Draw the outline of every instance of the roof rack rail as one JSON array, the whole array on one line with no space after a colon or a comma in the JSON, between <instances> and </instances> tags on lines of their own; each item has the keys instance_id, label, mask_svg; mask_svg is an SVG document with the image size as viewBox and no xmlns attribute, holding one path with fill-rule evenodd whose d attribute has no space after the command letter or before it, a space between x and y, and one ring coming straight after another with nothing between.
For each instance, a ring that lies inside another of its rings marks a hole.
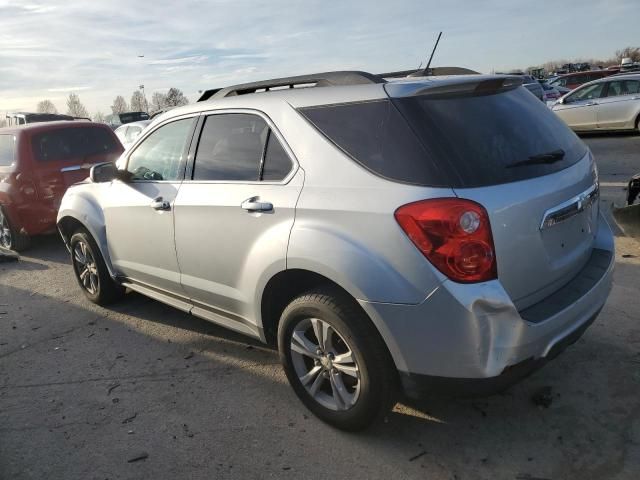
<instances>
[{"instance_id":1,"label":"roof rack rail","mask_svg":"<svg viewBox=\"0 0 640 480\"><path fill-rule=\"evenodd\" d=\"M299 86L308 84L315 87L332 86L340 86L370 84L379 84L387 82L381 76L361 71L337 71L333 72L329 72L289 77L268 80L236 85L218 89L206 90L197 101L201 102L212 98L221 98L246 94L254 93L259 90L268 91L272 89L285 87L292 88Z\"/></svg>"}]
</instances>

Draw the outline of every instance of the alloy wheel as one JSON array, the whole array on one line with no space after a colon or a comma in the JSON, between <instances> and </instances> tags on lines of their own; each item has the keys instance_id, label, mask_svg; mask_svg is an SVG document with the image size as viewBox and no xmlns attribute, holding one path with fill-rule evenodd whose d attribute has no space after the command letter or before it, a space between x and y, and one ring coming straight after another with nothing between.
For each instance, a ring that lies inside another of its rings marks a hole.
<instances>
[{"instance_id":1,"label":"alloy wheel","mask_svg":"<svg viewBox=\"0 0 640 480\"><path fill-rule=\"evenodd\" d=\"M0 209L0 246L10 250L13 246L13 242L12 235L7 219Z\"/></svg>"},{"instance_id":2,"label":"alloy wheel","mask_svg":"<svg viewBox=\"0 0 640 480\"><path fill-rule=\"evenodd\" d=\"M99 279L97 267L95 260L90 250L85 242L80 241L75 244L73 254L73 258L77 274L81 284L90 294L94 295L98 292L99 284Z\"/></svg>"},{"instance_id":3,"label":"alloy wheel","mask_svg":"<svg viewBox=\"0 0 640 480\"><path fill-rule=\"evenodd\" d=\"M292 362L298 379L312 398L327 409L338 411L348 410L354 406L360 394L361 381L359 368L352 349L340 334L328 322L315 318L308 318L300 321L293 330L290 343Z\"/></svg>"}]
</instances>

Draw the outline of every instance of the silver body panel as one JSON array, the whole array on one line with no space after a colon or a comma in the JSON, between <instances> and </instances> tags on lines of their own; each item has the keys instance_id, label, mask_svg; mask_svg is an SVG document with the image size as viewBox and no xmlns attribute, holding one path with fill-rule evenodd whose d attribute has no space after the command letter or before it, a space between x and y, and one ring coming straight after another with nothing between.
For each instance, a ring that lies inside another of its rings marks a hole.
<instances>
[{"instance_id":1,"label":"silver body panel","mask_svg":"<svg viewBox=\"0 0 640 480\"><path fill-rule=\"evenodd\" d=\"M557 225L541 228L545 215L594 186L594 161L590 154L571 167L551 175L490 187L460 189L411 186L382 179L350 159L297 112L298 107L409 95L434 86L472 81L458 77L408 80L381 85L295 89L237 96L185 106L159 116L136 142L133 149L163 123L184 115L203 115L223 111L253 111L265 117L283 143L294 167L283 182L203 182L195 181L80 184L68 190L60 208L59 221L70 217L84 224L97 241L112 276L134 290L240 332L264 339L261 308L265 286L274 275L289 269L306 270L323 276L342 287L359 302L386 342L399 371L432 375L474 378L496 376L509 365L528 356L544 357L553 343L564 334L576 329L604 304L610 287L612 263L595 287L570 307L533 326L521 317L520 311L541 302L580 274L594 247L613 251L612 234L593 204ZM398 225L393 214L399 206L422 199L458 196L479 202L489 212L498 263L498 280L468 285L452 282L430 264ZM271 212L250 212L240 206L248 199L274 204ZM160 211L149 207L160 195L172 208ZM126 165L129 149L117 163L122 169Z\"/></svg>"}]
</instances>

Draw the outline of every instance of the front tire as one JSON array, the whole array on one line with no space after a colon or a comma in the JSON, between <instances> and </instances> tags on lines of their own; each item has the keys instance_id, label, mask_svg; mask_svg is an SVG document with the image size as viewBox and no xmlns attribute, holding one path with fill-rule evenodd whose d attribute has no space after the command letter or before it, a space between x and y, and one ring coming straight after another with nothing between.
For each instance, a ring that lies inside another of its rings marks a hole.
<instances>
[{"instance_id":1,"label":"front tire","mask_svg":"<svg viewBox=\"0 0 640 480\"><path fill-rule=\"evenodd\" d=\"M120 299L125 293L125 288L114 281L111 277L97 245L90 234L86 230L82 229L77 231L70 239L71 259L76 279L84 294L90 301L99 305L106 305L114 302Z\"/></svg>"},{"instance_id":2,"label":"front tire","mask_svg":"<svg viewBox=\"0 0 640 480\"><path fill-rule=\"evenodd\" d=\"M17 231L10 223L2 207L0 207L0 247L18 252L24 251L30 245L29 237Z\"/></svg>"},{"instance_id":3,"label":"front tire","mask_svg":"<svg viewBox=\"0 0 640 480\"><path fill-rule=\"evenodd\" d=\"M296 394L310 411L322 420L342 430L357 431L367 427L378 418L387 413L395 402L397 390L397 373L384 342L366 315L353 299L337 289L319 289L304 294L294 299L283 312L278 329L278 341L280 358L289 381Z\"/></svg>"}]
</instances>

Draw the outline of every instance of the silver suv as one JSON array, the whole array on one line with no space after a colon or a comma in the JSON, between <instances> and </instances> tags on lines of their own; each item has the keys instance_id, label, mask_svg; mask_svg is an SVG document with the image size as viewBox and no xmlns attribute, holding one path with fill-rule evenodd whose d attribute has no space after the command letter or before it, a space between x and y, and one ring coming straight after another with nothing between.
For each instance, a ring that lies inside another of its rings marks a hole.
<instances>
[{"instance_id":1,"label":"silver suv","mask_svg":"<svg viewBox=\"0 0 640 480\"><path fill-rule=\"evenodd\" d=\"M401 391L413 397L443 390L487 393L504 388L546 362L581 335L601 310L610 290L614 256L612 232L599 212L597 171L593 157L583 142L512 76L478 76L391 79L361 72L335 72L242 85L204 92L203 101L160 115L117 163L94 167L88 180L68 190L59 210L58 227L69 249L78 283L89 300L102 305L121 298L127 288L278 347L287 378L303 403L320 418L341 429L360 430L388 411Z\"/></svg>"}]
</instances>

